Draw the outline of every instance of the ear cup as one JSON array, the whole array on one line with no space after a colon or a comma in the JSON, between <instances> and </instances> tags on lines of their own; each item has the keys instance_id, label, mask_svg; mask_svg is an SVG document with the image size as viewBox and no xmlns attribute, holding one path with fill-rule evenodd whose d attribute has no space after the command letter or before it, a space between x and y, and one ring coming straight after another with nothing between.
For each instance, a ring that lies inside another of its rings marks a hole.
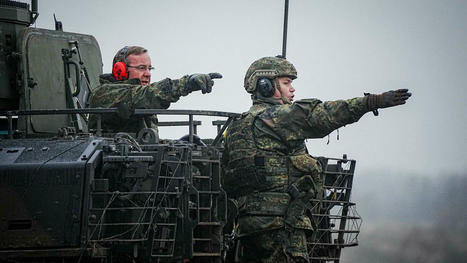
<instances>
[{"instance_id":1,"label":"ear cup","mask_svg":"<svg viewBox=\"0 0 467 263\"><path fill-rule=\"evenodd\" d=\"M119 50L113 61L114 64L112 69L112 73L115 79L118 80L125 80L129 78L129 75L126 63L126 57L131 47L129 46L125 46L120 50Z\"/></svg>"},{"instance_id":2,"label":"ear cup","mask_svg":"<svg viewBox=\"0 0 467 263\"><path fill-rule=\"evenodd\" d=\"M274 95L275 91L274 86L271 80L267 78L259 78L257 82L257 89L261 96L266 97L271 97Z\"/></svg>"},{"instance_id":3,"label":"ear cup","mask_svg":"<svg viewBox=\"0 0 467 263\"><path fill-rule=\"evenodd\" d=\"M128 74L127 67L125 62L116 62L113 67L113 72L112 70L113 75L116 80L124 80L128 79Z\"/></svg>"}]
</instances>

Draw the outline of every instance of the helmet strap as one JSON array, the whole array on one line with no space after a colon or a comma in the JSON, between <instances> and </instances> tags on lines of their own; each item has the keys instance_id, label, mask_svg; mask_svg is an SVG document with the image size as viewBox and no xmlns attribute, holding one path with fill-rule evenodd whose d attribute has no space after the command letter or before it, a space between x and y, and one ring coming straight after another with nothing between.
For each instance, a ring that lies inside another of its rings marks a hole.
<instances>
[{"instance_id":1,"label":"helmet strap","mask_svg":"<svg viewBox=\"0 0 467 263\"><path fill-rule=\"evenodd\" d=\"M281 90L278 78L277 76L274 80L274 83L275 87L279 92L281 96L281 101L282 99L283 104L292 104L290 100L286 97L283 94Z\"/></svg>"}]
</instances>

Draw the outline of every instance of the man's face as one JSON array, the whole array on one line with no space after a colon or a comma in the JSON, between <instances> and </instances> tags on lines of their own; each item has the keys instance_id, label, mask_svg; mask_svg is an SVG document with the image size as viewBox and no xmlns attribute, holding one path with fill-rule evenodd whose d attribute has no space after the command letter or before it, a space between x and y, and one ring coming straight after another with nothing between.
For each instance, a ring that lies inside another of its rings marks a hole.
<instances>
[{"instance_id":1,"label":"man's face","mask_svg":"<svg viewBox=\"0 0 467 263\"><path fill-rule=\"evenodd\" d=\"M151 84L150 83L151 77L151 73L150 71L152 67L151 64L151 60L148 54L149 53L143 53L138 55L132 54L130 55L126 58L129 75L129 79L135 79L135 78L140 80L143 86Z\"/></svg>"},{"instance_id":2,"label":"man's face","mask_svg":"<svg viewBox=\"0 0 467 263\"><path fill-rule=\"evenodd\" d=\"M280 93L278 89L275 89L275 93L273 97L279 99L281 99L281 94L291 102L293 102L294 94L295 90L293 86L292 85L293 80L291 78L287 77L279 77L278 80L280 87ZM283 104L282 100L279 101Z\"/></svg>"}]
</instances>

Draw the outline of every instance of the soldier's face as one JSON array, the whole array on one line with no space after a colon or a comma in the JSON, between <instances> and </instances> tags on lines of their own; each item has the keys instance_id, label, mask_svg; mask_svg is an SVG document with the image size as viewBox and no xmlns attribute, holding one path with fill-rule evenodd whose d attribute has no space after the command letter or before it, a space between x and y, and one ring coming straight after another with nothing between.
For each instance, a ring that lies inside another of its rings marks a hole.
<instances>
[{"instance_id":1,"label":"soldier's face","mask_svg":"<svg viewBox=\"0 0 467 263\"><path fill-rule=\"evenodd\" d=\"M291 78L287 77L279 77L278 80L280 87L280 93L279 91L276 87L275 91L274 98L281 99L281 94L291 102L293 102L295 89L294 88L292 85L293 80Z\"/></svg>"},{"instance_id":2,"label":"soldier's face","mask_svg":"<svg viewBox=\"0 0 467 263\"><path fill-rule=\"evenodd\" d=\"M137 55L133 54L129 55L126 59L128 68L129 75L129 79L135 79L135 78L140 80L142 85L149 85L151 80L151 73L150 71L152 67L151 64L151 60L148 54L149 53L144 53Z\"/></svg>"}]
</instances>

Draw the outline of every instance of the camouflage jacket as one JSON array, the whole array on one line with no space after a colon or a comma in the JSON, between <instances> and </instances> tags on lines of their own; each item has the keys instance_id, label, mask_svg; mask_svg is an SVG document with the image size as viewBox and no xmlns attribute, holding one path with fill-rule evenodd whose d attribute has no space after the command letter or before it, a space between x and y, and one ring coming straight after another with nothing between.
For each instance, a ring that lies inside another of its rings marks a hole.
<instances>
[{"instance_id":1,"label":"camouflage jacket","mask_svg":"<svg viewBox=\"0 0 467 263\"><path fill-rule=\"evenodd\" d=\"M102 116L102 127L105 131L114 132L124 131L125 132L136 132L143 128L153 128L157 130L157 116L150 116L138 118L134 118L130 115L134 109L167 109L172 102L176 102L182 96L186 96L188 93L184 88L189 76L187 75L178 80L165 79L143 87L138 79L132 79L124 81L116 81L111 74L105 74L100 76L100 85L93 90L90 99L90 107L95 108L118 108L120 114L107 114ZM96 129L96 116L91 116L89 126Z\"/></svg>"},{"instance_id":2,"label":"camouflage jacket","mask_svg":"<svg viewBox=\"0 0 467 263\"><path fill-rule=\"evenodd\" d=\"M340 127L357 121L368 111L366 97L352 99L324 102L314 99L308 99L300 100L292 104L276 105L266 102L257 100L249 110L231 124L227 132L223 157L224 170L223 185L229 195L237 199L239 206L239 236L247 235L255 232L280 228L287 224L292 227L304 229L313 229L309 218L302 214L290 215L289 207L294 198L290 193L291 186L303 180L297 180L307 176L313 178L313 183L308 185L303 190L303 185L298 187L303 191L316 192L320 183L319 174L322 170L318 162L311 156L307 152L304 140L308 138L321 138Z\"/></svg>"}]
</instances>

